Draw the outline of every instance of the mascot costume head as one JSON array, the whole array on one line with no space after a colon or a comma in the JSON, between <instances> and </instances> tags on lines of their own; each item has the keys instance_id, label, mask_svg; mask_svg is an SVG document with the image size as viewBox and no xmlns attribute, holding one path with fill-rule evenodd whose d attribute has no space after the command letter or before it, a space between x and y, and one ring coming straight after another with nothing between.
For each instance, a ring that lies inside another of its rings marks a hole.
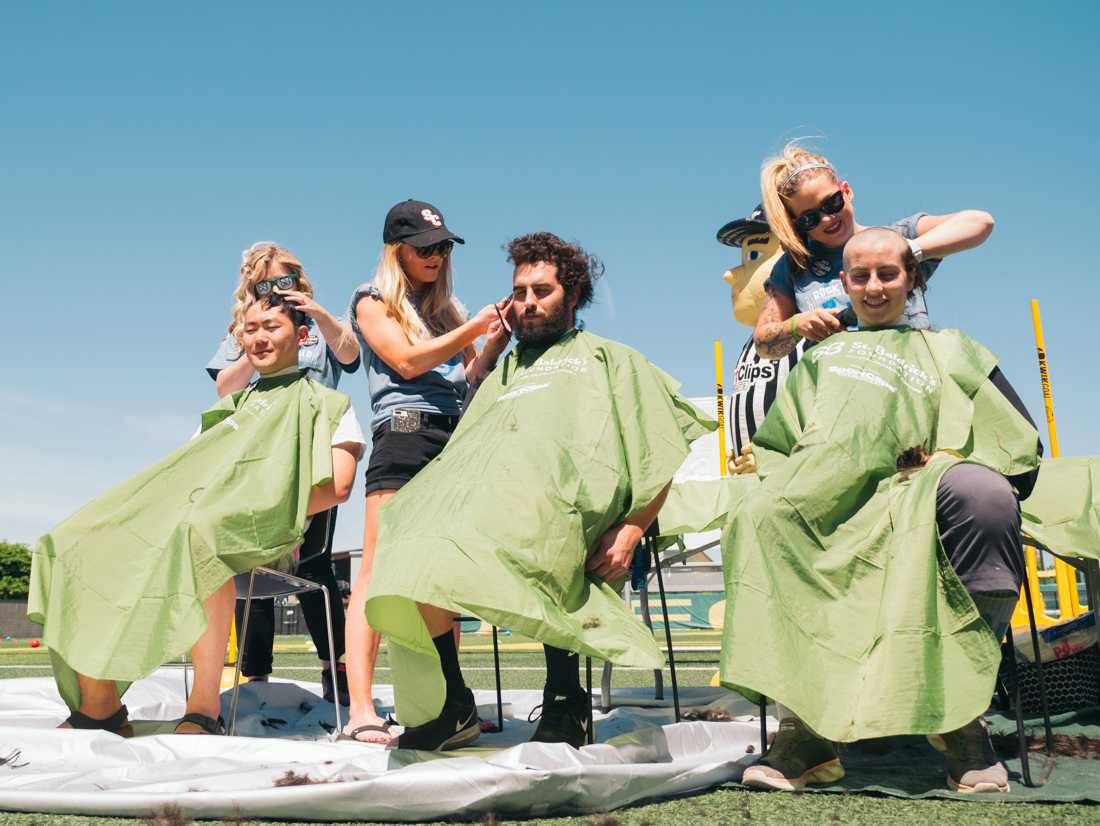
<instances>
[{"instance_id":1,"label":"mascot costume head","mask_svg":"<svg viewBox=\"0 0 1100 826\"><path fill-rule=\"evenodd\" d=\"M734 317L740 323L753 329L763 307L765 296L764 285L782 251L778 240L771 231L764 214L762 207L758 205L747 218L734 220L724 225L717 233L717 240L724 245L741 248L741 265L725 271L723 278L730 286Z\"/></svg>"}]
</instances>

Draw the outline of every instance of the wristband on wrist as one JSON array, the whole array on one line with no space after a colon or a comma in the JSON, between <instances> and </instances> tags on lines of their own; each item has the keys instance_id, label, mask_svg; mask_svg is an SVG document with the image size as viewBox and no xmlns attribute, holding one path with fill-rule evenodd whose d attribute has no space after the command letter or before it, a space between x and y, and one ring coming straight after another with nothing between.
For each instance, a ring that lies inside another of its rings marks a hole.
<instances>
[{"instance_id":1,"label":"wristband on wrist","mask_svg":"<svg viewBox=\"0 0 1100 826\"><path fill-rule=\"evenodd\" d=\"M924 251L916 240L912 239L907 239L907 242L914 256L915 260L919 263L923 262L925 257Z\"/></svg>"},{"instance_id":2,"label":"wristband on wrist","mask_svg":"<svg viewBox=\"0 0 1100 826\"><path fill-rule=\"evenodd\" d=\"M796 339L800 338L800 337L797 331L797 321L798 315L797 313L791 316L790 323L790 334L792 338Z\"/></svg>"}]
</instances>

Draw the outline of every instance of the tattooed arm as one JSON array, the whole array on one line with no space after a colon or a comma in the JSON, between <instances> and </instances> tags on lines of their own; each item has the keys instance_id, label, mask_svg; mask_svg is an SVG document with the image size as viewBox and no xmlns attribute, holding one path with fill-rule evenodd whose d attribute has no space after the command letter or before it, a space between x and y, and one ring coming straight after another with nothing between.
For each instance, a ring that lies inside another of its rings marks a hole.
<instances>
[{"instance_id":1,"label":"tattooed arm","mask_svg":"<svg viewBox=\"0 0 1100 826\"><path fill-rule=\"evenodd\" d=\"M795 314L796 306L792 298L778 291L768 289L764 306L757 320L754 331L754 339L757 353L761 358L774 359L782 358L794 349L798 339L791 336L789 319Z\"/></svg>"},{"instance_id":2,"label":"tattooed arm","mask_svg":"<svg viewBox=\"0 0 1100 826\"><path fill-rule=\"evenodd\" d=\"M793 350L799 339L804 338L817 342L843 330L844 326L837 317L843 308L817 309L797 314L794 300L781 292L769 290L767 299L755 326L754 337L757 353L761 358L776 359L784 357ZM791 317L795 318L795 336L791 332Z\"/></svg>"}]
</instances>

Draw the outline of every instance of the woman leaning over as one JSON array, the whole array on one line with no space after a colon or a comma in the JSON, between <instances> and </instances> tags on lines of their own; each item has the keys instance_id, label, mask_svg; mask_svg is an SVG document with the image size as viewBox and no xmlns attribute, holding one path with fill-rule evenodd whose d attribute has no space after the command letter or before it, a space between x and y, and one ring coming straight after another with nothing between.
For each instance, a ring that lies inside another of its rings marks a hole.
<instances>
[{"instance_id":1,"label":"woman leaning over","mask_svg":"<svg viewBox=\"0 0 1100 826\"><path fill-rule=\"evenodd\" d=\"M361 343L372 408L372 449L365 477L365 519L362 561L348 607L347 636L347 670L351 704L349 722L340 738L385 744L391 739L373 705L372 686L380 636L366 624L365 597L371 574L381 506L442 450L458 422L469 383L475 383L489 371L508 340L498 320L507 306L488 305L469 321L452 294L451 253L455 242L465 243L445 226L441 213L429 203L408 200L395 205L385 217L383 247L374 279L355 290L349 313ZM478 337L490 333L485 349L478 355L474 346Z\"/></svg>"},{"instance_id":2,"label":"woman leaning over","mask_svg":"<svg viewBox=\"0 0 1100 826\"><path fill-rule=\"evenodd\" d=\"M761 171L762 202L769 223L784 250L766 284L767 299L755 326L754 338L759 356L774 359L787 355L802 338L815 343L855 323L843 313L851 304L840 282L843 248L850 238L864 227L855 221L853 189L824 156L813 154L793 141L779 155L766 160ZM940 215L916 212L889 225L905 237L920 264L926 284L943 257L981 245L991 233L995 222L989 213L978 210L966 210ZM916 329L930 327L923 288L916 289L906 305L907 323Z\"/></svg>"}]
</instances>

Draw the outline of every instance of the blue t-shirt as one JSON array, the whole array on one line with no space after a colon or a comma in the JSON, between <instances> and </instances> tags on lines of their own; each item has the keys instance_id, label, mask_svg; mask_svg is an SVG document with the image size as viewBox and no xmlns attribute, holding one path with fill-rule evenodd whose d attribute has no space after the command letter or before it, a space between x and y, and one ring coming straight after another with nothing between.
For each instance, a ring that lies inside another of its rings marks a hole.
<instances>
[{"instance_id":1,"label":"blue t-shirt","mask_svg":"<svg viewBox=\"0 0 1100 826\"><path fill-rule=\"evenodd\" d=\"M350 364L341 364L311 320L309 336L299 350L299 368L305 371L307 375L327 387L336 390L342 372L353 373L358 369L360 361L359 356ZM216 380L218 373L238 361L243 355L243 351L231 334L227 334L216 352L206 366L207 371L211 378Z\"/></svg>"},{"instance_id":2,"label":"blue t-shirt","mask_svg":"<svg viewBox=\"0 0 1100 826\"><path fill-rule=\"evenodd\" d=\"M381 293L371 284L362 284L353 295L348 313L354 331L358 336L367 376L372 409L371 430L389 419L394 409L410 409L450 416L460 415L468 387L462 353L458 353L433 369L410 379L405 379L370 348L363 336L356 317L356 309L360 300L369 297L373 300L381 300Z\"/></svg>"},{"instance_id":3,"label":"blue t-shirt","mask_svg":"<svg viewBox=\"0 0 1100 826\"><path fill-rule=\"evenodd\" d=\"M851 305L840 280L844 247L828 247L811 240L808 246L810 253L807 269L792 274L789 257L785 252L777 261L765 285L768 290L780 293L794 300L798 313L818 309L843 308ZM924 290L917 288L908 300L906 313L909 326L920 329L929 329L930 323ZM910 240L918 236L917 221L927 213L915 213L888 226ZM942 259L926 259L921 265L927 284Z\"/></svg>"}]
</instances>

